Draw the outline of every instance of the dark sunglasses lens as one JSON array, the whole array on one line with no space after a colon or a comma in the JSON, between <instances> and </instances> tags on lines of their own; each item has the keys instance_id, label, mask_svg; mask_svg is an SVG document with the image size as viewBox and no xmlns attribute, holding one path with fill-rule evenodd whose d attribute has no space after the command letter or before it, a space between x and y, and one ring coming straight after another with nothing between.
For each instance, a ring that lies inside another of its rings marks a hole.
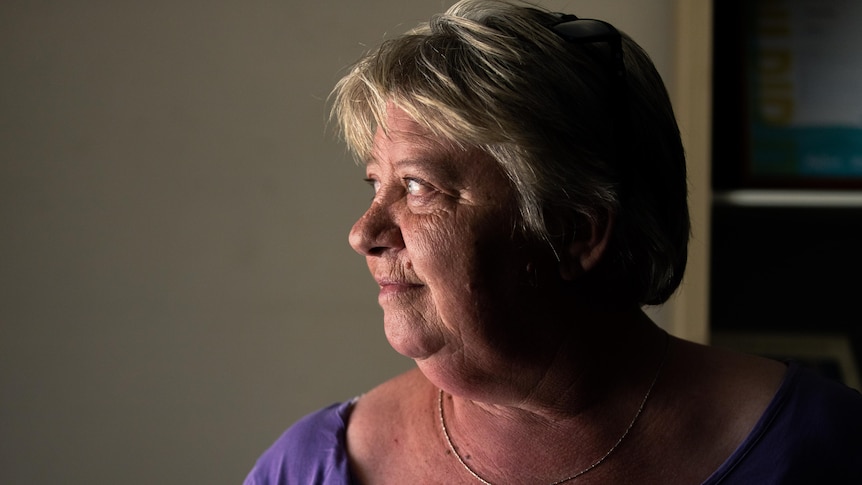
<instances>
[{"instance_id":1,"label":"dark sunglasses lens","mask_svg":"<svg viewBox=\"0 0 862 485\"><path fill-rule=\"evenodd\" d=\"M588 43L615 38L619 35L615 28L604 22L596 20L586 19L580 19L572 21L564 22L553 26L553 30L568 41L577 43L582 42Z\"/></svg>"}]
</instances>

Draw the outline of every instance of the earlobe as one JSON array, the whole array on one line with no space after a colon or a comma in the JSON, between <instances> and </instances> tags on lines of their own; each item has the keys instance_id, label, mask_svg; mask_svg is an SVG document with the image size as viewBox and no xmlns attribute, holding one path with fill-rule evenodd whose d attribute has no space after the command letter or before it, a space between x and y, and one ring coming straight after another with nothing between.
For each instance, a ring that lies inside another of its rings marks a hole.
<instances>
[{"instance_id":1,"label":"earlobe","mask_svg":"<svg viewBox=\"0 0 862 485\"><path fill-rule=\"evenodd\" d=\"M612 231L614 219L613 214L609 213L600 220L584 218L579 225L579 229L572 240L565 243L560 252L559 270L561 278L565 281L573 281L592 269L597 265L604 255Z\"/></svg>"}]
</instances>

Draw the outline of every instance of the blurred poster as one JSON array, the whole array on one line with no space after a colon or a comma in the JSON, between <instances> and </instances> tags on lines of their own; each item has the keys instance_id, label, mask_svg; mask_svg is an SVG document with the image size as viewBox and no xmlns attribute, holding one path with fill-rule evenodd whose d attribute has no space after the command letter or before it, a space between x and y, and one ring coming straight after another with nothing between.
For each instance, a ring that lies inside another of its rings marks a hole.
<instances>
[{"instance_id":1,"label":"blurred poster","mask_svg":"<svg viewBox=\"0 0 862 485\"><path fill-rule=\"evenodd\" d=\"M862 180L862 2L855 0L759 0L747 3L747 72L749 100L749 174L756 178L770 178L806 180Z\"/></svg>"}]
</instances>

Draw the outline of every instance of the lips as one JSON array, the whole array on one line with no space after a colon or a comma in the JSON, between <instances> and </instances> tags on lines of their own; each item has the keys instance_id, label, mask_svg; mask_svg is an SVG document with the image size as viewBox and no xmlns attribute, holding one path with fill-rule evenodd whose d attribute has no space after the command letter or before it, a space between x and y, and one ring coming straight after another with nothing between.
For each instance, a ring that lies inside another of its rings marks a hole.
<instances>
[{"instance_id":1,"label":"lips","mask_svg":"<svg viewBox=\"0 0 862 485\"><path fill-rule=\"evenodd\" d=\"M400 295L414 291L424 286L424 285L413 281L397 278L375 278L380 288L380 297Z\"/></svg>"}]
</instances>

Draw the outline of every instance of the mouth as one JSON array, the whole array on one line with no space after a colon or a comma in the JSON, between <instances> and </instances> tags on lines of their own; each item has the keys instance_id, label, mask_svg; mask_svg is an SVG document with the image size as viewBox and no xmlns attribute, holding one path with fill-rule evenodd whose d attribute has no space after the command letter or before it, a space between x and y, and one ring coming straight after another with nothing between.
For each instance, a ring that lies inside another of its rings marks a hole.
<instances>
[{"instance_id":1,"label":"mouth","mask_svg":"<svg viewBox=\"0 0 862 485\"><path fill-rule=\"evenodd\" d=\"M409 293L423 287L425 285L404 280L386 279L378 279L377 282L380 288L380 292L379 294L380 298L403 295L404 294Z\"/></svg>"}]
</instances>

